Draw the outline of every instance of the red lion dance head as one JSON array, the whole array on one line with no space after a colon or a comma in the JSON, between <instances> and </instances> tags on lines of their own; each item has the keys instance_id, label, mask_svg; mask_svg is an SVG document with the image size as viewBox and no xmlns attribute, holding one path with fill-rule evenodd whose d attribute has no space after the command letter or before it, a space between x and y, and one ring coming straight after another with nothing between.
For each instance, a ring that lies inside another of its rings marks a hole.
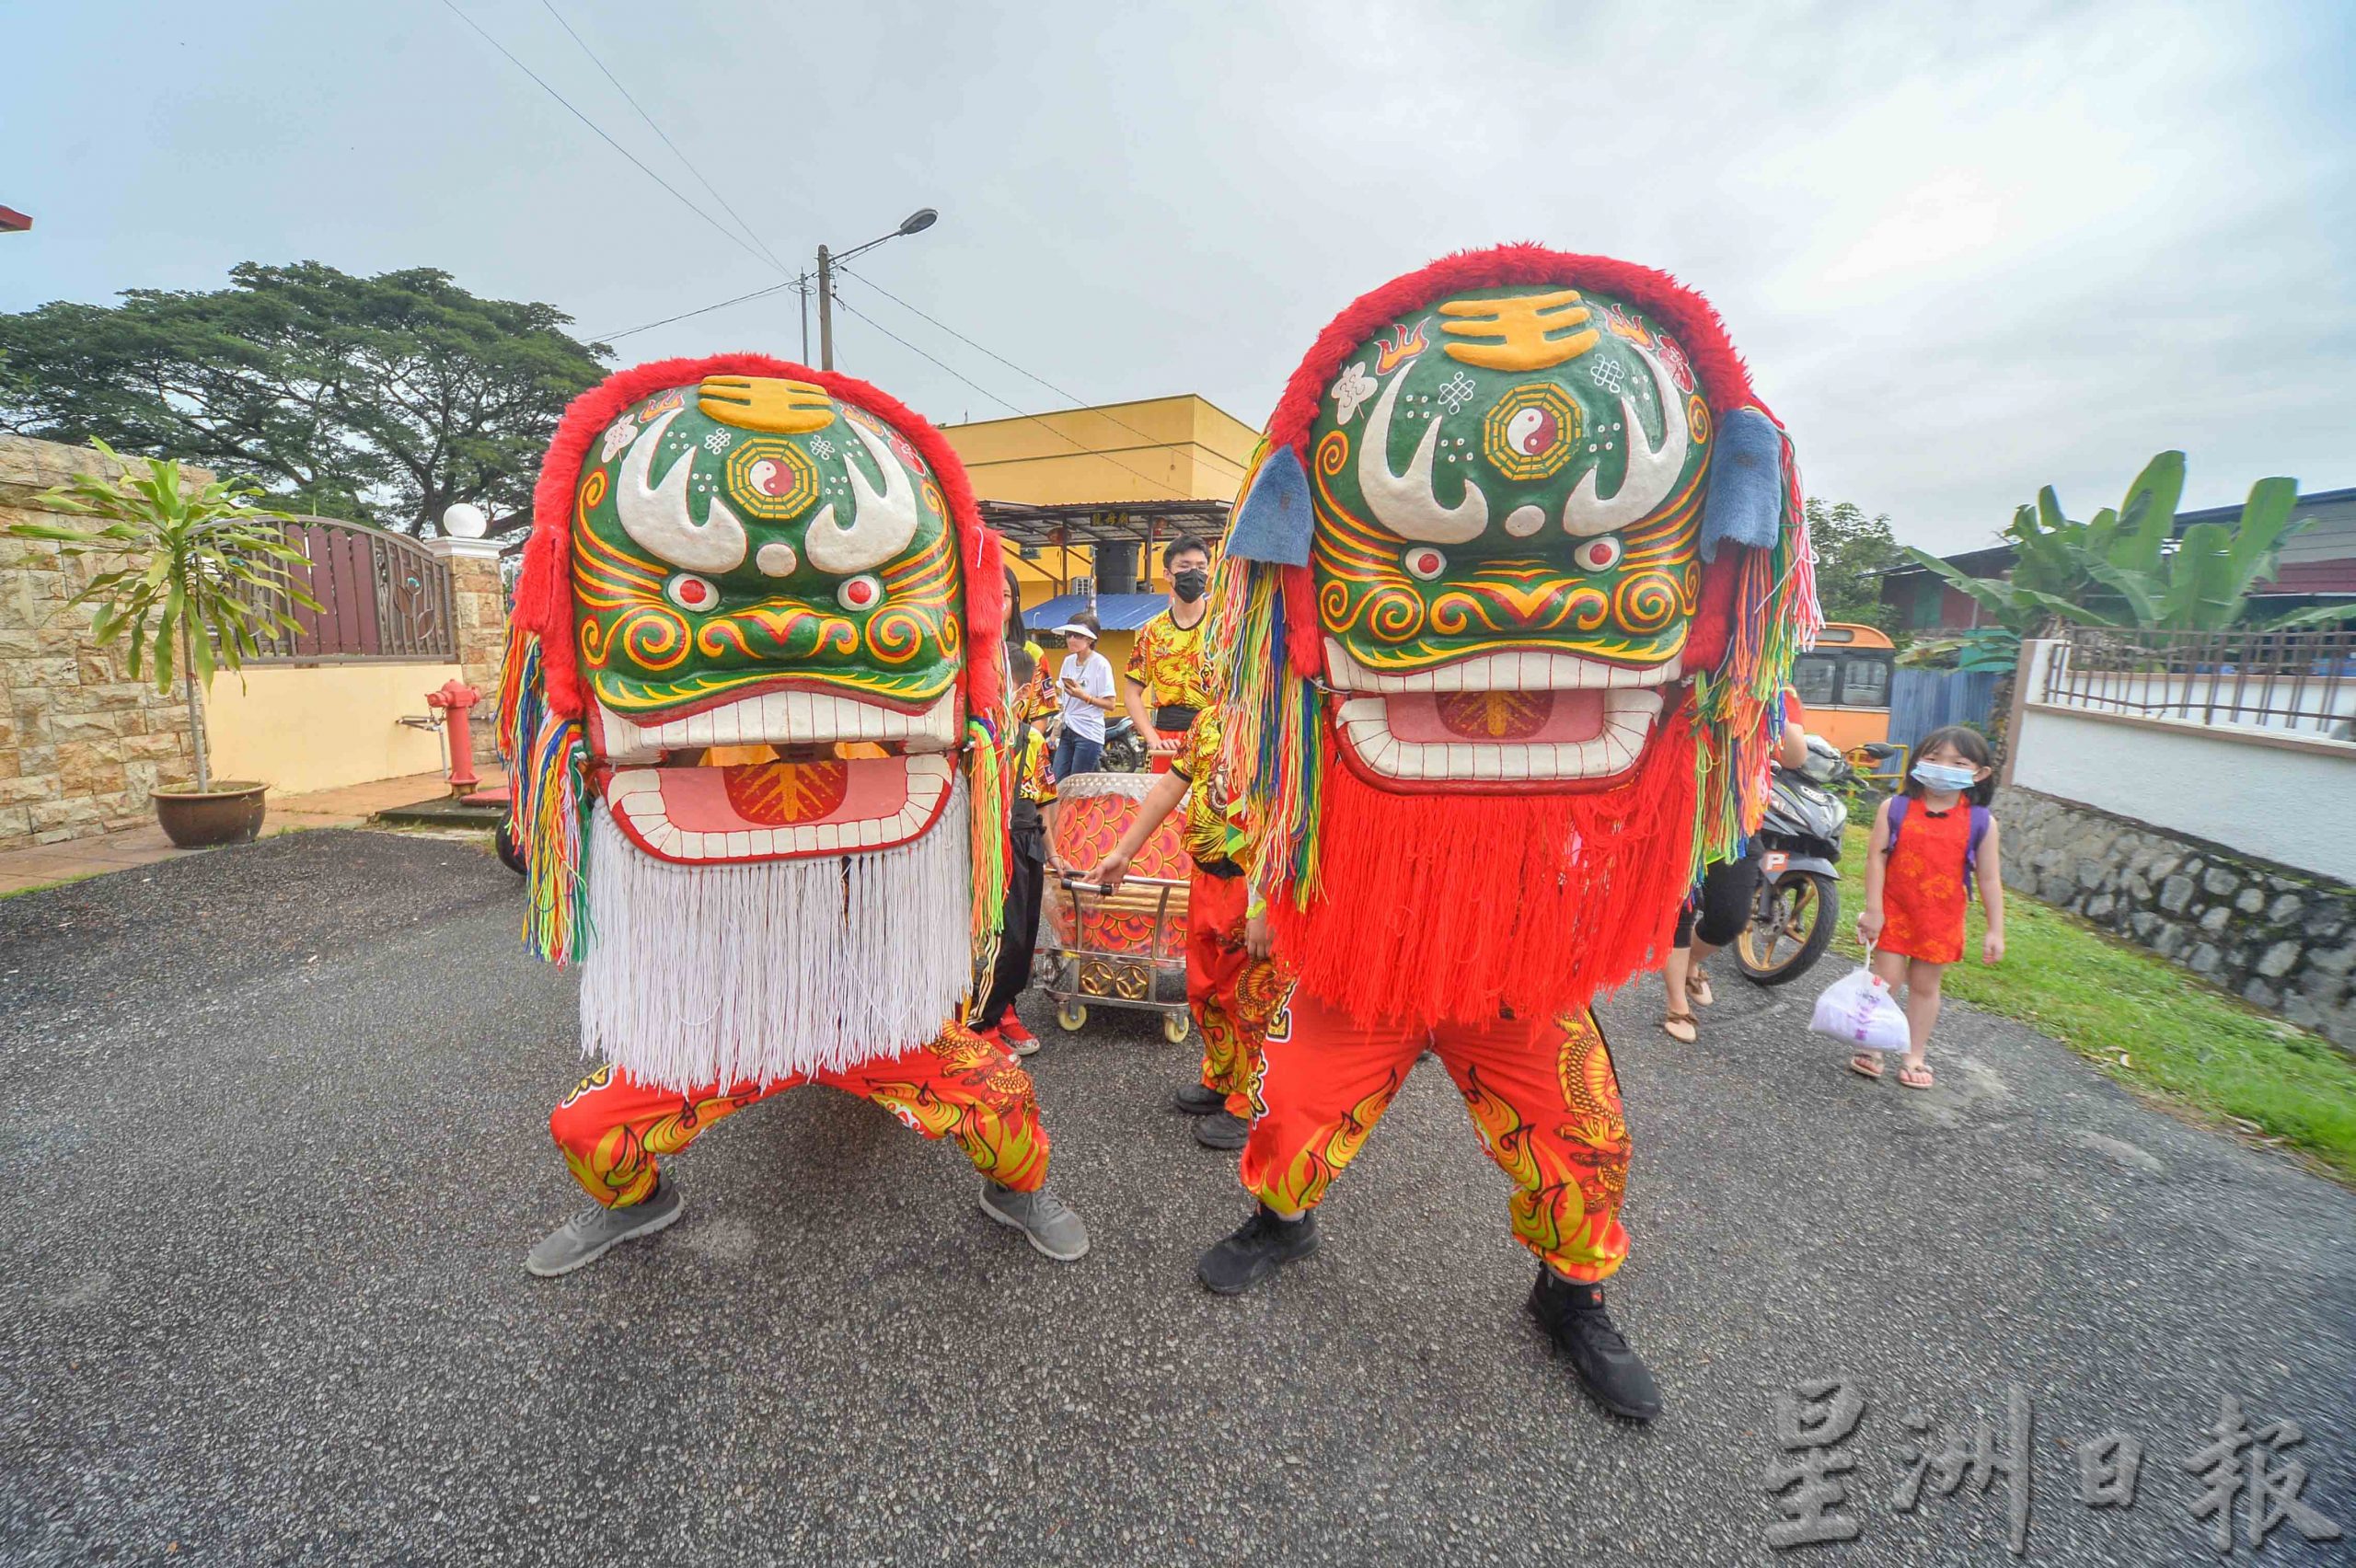
<instances>
[{"instance_id":1,"label":"red lion dance head","mask_svg":"<svg viewBox=\"0 0 2356 1568\"><path fill-rule=\"evenodd\" d=\"M1630 976L1664 946L1680 899L1705 863L1735 855L1763 803L1767 749L1792 657L1818 623L1798 484L1790 449L1708 303L1656 270L1523 245L1454 255L1358 298L1329 325L1288 384L1240 499L1217 602L1228 667L1228 776L1254 803L1260 869L1283 955L1311 991L1363 1020L1467 1018L1564 1011Z\"/></svg>"}]
</instances>

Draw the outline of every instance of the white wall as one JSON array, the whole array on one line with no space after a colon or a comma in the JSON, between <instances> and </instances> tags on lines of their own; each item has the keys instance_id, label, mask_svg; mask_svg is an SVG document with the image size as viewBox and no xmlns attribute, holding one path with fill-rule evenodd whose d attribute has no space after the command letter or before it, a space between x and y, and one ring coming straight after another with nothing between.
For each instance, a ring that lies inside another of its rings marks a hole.
<instances>
[{"instance_id":1,"label":"white wall","mask_svg":"<svg viewBox=\"0 0 2356 1568\"><path fill-rule=\"evenodd\" d=\"M2124 722L2039 704L2041 661L2049 645L2032 645L2032 674L2013 745L2013 782L2026 788L2345 882L2356 882L2356 743L2310 742L2296 748L2250 740L2226 728L2172 722Z\"/></svg>"}]
</instances>

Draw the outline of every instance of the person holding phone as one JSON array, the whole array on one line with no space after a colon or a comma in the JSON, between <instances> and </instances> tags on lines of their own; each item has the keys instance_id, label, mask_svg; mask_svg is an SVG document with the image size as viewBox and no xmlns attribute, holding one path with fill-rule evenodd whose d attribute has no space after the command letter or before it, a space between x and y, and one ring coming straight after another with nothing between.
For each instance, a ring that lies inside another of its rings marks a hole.
<instances>
[{"instance_id":1,"label":"person holding phone","mask_svg":"<svg viewBox=\"0 0 2356 1568\"><path fill-rule=\"evenodd\" d=\"M1103 749L1106 714L1118 708L1114 677L1110 662L1095 650L1100 628L1094 616L1083 612L1056 629L1064 639L1068 653L1058 671L1057 688L1060 695L1062 732L1054 753L1053 772L1057 780L1096 770Z\"/></svg>"}]
</instances>

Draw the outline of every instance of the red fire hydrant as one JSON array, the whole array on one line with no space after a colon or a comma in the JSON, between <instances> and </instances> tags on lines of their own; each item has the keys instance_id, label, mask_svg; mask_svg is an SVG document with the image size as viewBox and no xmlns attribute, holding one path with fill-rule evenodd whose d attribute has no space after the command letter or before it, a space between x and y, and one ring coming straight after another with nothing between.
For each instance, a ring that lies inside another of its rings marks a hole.
<instances>
[{"instance_id":1,"label":"red fire hydrant","mask_svg":"<svg viewBox=\"0 0 2356 1568\"><path fill-rule=\"evenodd\" d=\"M469 710L479 699L481 693L454 678L425 697L429 707L445 711L446 736L451 762L449 778L450 790L454 796L464 795L475 790L480 782L473 764Z\"/></svg>"}]
</instances>

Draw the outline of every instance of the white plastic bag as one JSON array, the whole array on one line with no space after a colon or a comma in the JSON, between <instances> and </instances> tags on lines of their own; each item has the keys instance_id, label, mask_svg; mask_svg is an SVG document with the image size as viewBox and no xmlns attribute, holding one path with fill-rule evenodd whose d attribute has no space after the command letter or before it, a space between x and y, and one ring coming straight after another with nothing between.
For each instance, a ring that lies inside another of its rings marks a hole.
<instances>
[{"instance_id":1,"label":"white plastic bag","mask_svg":"<svg viewBox=\"0 0 2356 1568\"><path fill-rule=\"evenodd\" d=\"M1810 1029L1865 1049L1888 1052L1904 1052L1911 1046L1907 1019L1887 984L1872 974L1869 968L1861 968L1839 977L1817 998Z\"/></svg>"}]
</instances>

